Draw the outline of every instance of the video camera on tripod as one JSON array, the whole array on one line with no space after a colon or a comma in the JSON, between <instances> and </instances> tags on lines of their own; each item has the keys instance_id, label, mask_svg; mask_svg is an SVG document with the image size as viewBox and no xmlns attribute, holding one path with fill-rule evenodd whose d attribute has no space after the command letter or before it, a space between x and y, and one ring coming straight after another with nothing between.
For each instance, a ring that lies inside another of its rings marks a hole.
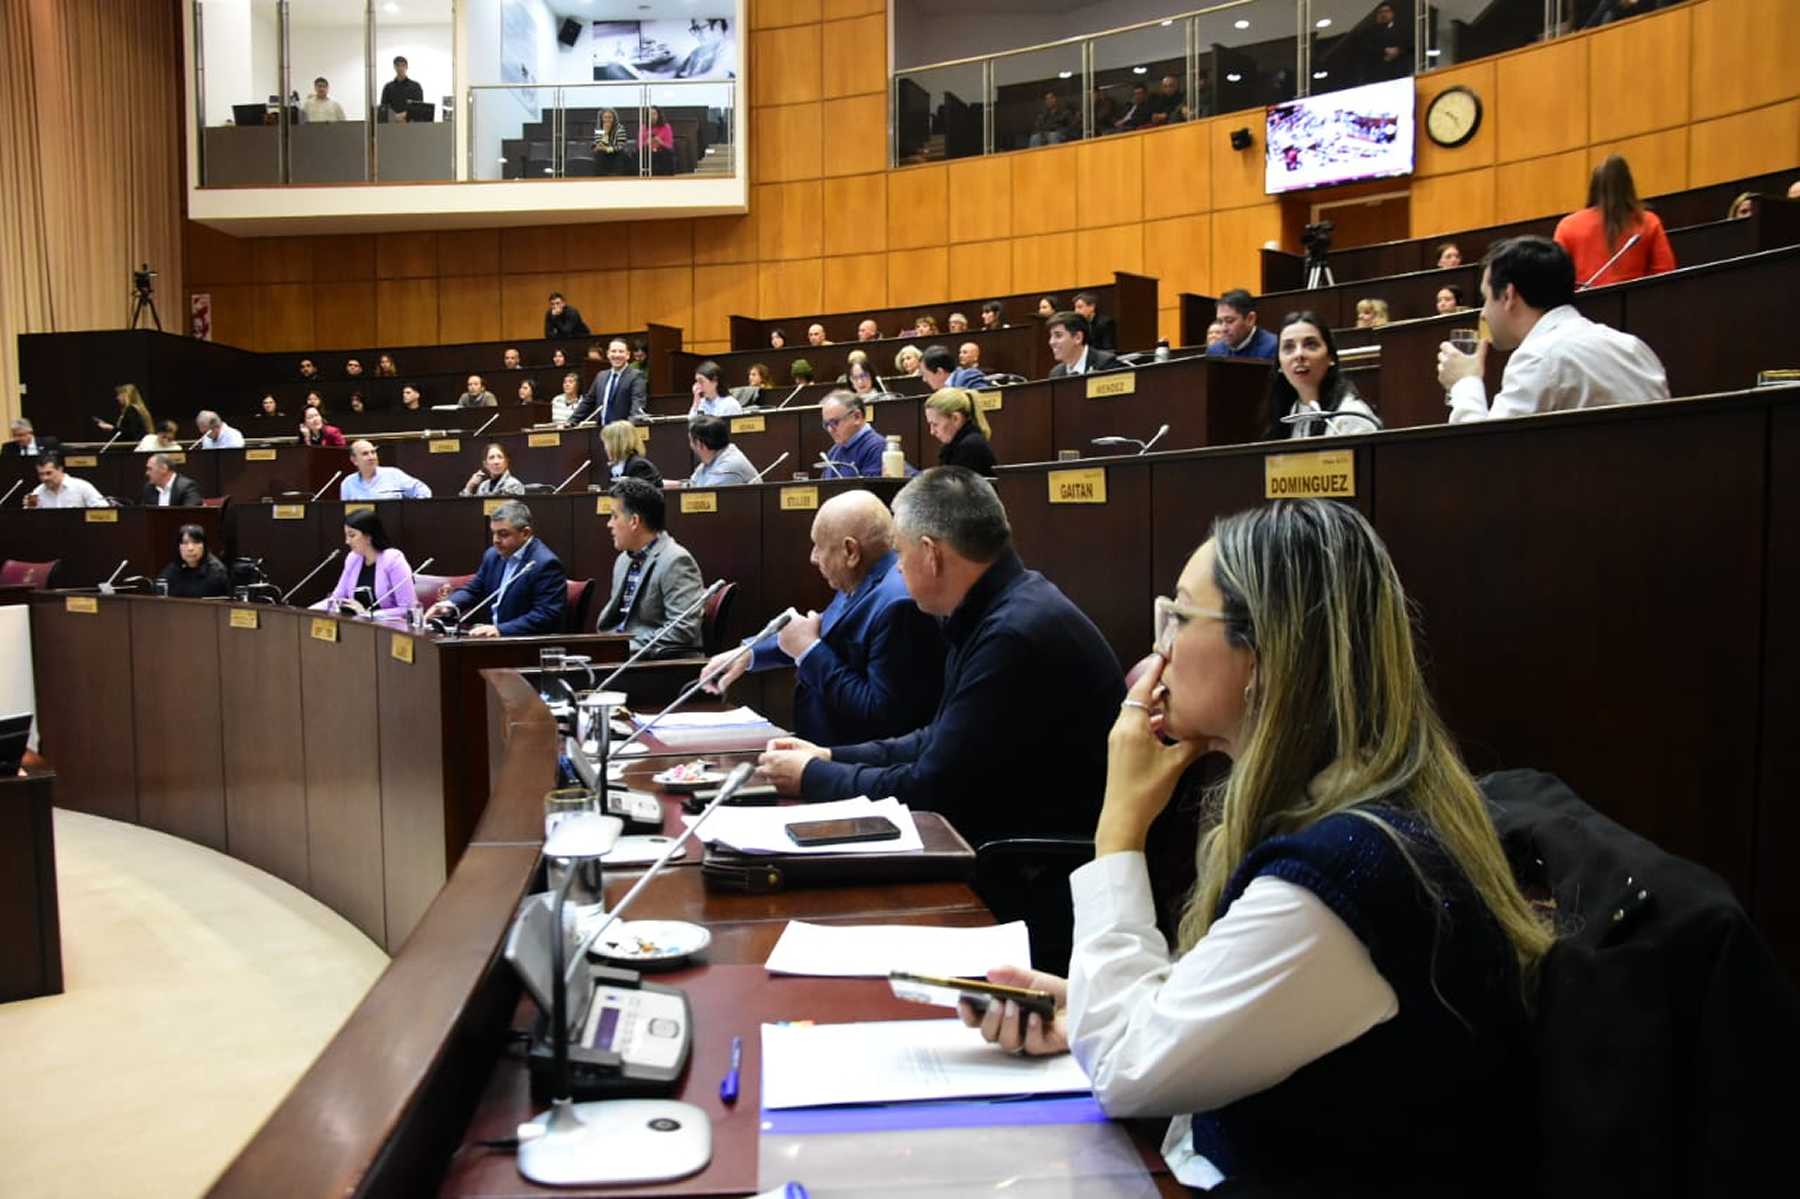
<instances>
[{"instance_id":1,"label":"video camera on tripod","mask_svg":"<svg viewBox=\"0 0 1800 1199\"><path fill-rule=\"evenodd\" d=\"M1334 227L1331 221L1322 221L1306 225L1301 236L1301 243L1305 252L1305 262L1308 274L1307 288L1335 285L1328 261Z\"/></svg>"},{"instance_id":2,"label":"video camera on tripod","mask_svg":"<svg viewBox=\"0 0 1800 1199\"><path fill-rule=\"evenodd\" d=\"M153 282L158 273L152 270L146 262L132 272L133 300L133 308L130 327L134 329L138 327L139 321L147 310L157 330L162 330L159 316L153 298Z\"/></svg>"}]
</instances>

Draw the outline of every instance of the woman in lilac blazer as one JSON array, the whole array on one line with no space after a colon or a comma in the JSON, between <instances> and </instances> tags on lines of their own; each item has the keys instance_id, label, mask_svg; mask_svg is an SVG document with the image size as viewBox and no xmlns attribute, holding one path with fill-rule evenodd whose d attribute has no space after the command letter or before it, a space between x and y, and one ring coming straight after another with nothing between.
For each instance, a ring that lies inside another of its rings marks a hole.
<instances>
[{"instance_id":1,"label":"woman in lilac blazer","mask_svg":"<svg viewBox=\"0 0 1800 1199\"><path fill-rule=\"evenodd\" d=\"M404 614L416 604L411 568L403 552L392 546L376 513L371 507L349 513L344 520L345 541L349 551L335 590L314 608L336 610L341 601L353 600L372 613Z\"/></svg>"}]
</instances>

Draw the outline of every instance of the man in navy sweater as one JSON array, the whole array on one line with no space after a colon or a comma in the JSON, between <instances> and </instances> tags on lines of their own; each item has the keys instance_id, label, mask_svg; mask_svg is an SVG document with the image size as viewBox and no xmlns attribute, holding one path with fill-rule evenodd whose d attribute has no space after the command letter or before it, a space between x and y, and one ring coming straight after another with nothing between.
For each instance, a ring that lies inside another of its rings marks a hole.
<instances>
[{"instance_id":1,"label":"man in navy sweater","mask_svg":"<svg viewBox=\"0 0 1800 1199\"><path fill-rule=\"evenodd\" d=\"M1121 665L1093 623L1041 574L1027 570L1011 547L1007 516L990 483L962 467L938 467L917 476L894 500L898 552L906 586L921 610L940 618L949 650L942 698L930 724L906 736L826 748L792 737L773 740L760 763L777 788L815 802L858 796L897 797L912 808L942 812L973 846L1001 837L1087 833L1093 826L1104 790L1107 738L1125 693Z\"/></svg>"}]
</instances>

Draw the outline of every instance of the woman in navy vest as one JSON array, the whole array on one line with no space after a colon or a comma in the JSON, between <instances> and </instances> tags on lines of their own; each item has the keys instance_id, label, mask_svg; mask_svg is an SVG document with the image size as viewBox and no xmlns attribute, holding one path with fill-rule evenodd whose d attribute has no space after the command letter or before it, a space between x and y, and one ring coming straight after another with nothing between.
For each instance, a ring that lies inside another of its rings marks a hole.
<instances>
[{"instance_id":1,"label":"woman in navy vest","mask_svg":"<svg viewBox=\"0 0 1800 1199\"><path fill-rule=\"evenodd\" d=\"M1163 1154L1180 1180L1207 1189L1227 1180L1301 1194L1483 1193L1511 1188L1532 1165L1532 1074L1525 1033L1536 970L1553 937L1516 886L1480 793L1434 710L1415 656L1405 593L1379 536L1350 505L1310 500L1282 502L1222 519L1182 572L1176 597L1155 602L1156 660L1130 692L1109 739L1109 771L1093 861L1073 874L1074 944L1069 980L1024 970L995 970L992 980L1053 991L1059 1011L1048 1027L1035 1015L1023 1026L1012 1003L989 1007L982 1032L1015 1053L1074 1052L1111 1116L1173 1116ZM1189 763L1214 750L1233 759L1217 798L1218 819L1198 845L1198 881L1180 921L1178 953L1171 953L1157 927L1144 855L1147 833Z\"/></svg>"}]
</instances>

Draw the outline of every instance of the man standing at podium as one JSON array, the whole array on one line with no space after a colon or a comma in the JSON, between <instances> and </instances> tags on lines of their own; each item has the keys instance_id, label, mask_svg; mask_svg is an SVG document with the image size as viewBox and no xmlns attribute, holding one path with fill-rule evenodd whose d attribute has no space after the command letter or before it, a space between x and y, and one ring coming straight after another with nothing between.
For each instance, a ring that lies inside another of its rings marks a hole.
<instances>
[{"instance_id":1,"label":"man standing at podium","mask_svg":"<svg viewBox=\"0 0 1800 1199\"><path fill-rule=\"evenodd\" d=\"M534 535L530 510L522 502L510 501L498 505L490 516L492 547L487 551L474 578L431 608L428 616L466 613L498 593L483 611L484 621L467 630L468 636L489 637L561 632L567 604L567 575L557 556Z\"/></svg>"}]
</instances>

